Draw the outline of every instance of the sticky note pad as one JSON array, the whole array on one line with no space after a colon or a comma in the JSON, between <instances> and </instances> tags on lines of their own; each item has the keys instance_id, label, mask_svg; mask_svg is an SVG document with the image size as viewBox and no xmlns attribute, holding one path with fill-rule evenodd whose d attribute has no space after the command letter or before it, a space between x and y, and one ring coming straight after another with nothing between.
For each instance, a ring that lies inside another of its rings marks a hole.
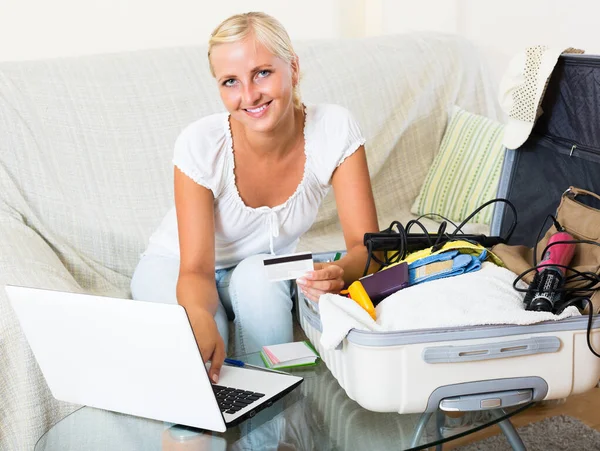
<instances>
[{"instance_id":1,"label":"sticky note pad","mask_svg":"<svg viewBox=\"0 0 600 451\"><path fill-rule=\"evenodd\" d=\"M294 342L267 346L263 346L261 356L266 366L270 368L287 368L291 367L313 365L317 362L319 355L310 344L304 341Z\"/></svg>"}]
</instances>

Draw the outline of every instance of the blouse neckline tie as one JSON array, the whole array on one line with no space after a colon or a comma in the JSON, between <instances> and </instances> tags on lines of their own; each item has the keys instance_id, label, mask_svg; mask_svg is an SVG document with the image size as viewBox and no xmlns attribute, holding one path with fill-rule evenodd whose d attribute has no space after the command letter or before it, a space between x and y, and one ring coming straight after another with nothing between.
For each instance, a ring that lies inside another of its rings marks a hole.
<instances>
[{"instance_id":1,"label":"blouse neckline tie","mask_svg":"<svg viewBox=\"0 0 600 451\"><path fill-rule=\"evenodd\" d=\"M279 228L280 226L277 214L275 211L270 211L267 217L269 232L269 239L270 251L272 255L275 255L274 246L274 238L277 238L279 235Z\"/></svg>"}]
</instances>

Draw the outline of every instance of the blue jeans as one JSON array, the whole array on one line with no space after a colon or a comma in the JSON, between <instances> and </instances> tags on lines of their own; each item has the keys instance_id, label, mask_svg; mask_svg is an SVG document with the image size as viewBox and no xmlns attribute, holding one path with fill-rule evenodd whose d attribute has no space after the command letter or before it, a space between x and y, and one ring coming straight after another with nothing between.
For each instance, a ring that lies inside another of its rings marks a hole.
<instances>
[{"instance_id":1,"label":"blue jeans","mask_svg":"<svg viewBox=\"0 0 600 451\"><path fill-rule=\"evenodd\" d=\"M234 354L242 355L259 351L265 345L293 342L292 305L291 281L270 282L266 276L262 260L269 255L256 255L247 258L234 267L225 269L216 270L215 275L217 289L220 302L215 317L219 332L225 343L225 349L228 349L229 334L228 321L233 319L234 331ZM132 299L154 302L177 304L176 289L179 272L179 258L154 255L143 255L135 270L131 283Z\"/></svg>"}]
</instances>

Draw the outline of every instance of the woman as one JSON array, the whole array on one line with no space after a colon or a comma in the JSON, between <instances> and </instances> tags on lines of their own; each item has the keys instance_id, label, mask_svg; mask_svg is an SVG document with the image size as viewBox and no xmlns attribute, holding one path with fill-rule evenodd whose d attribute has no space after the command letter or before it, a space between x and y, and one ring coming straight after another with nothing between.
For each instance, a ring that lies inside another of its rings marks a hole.
<instances>
[{"instance_id":1,"label":"woman","mask_svg":"<svg viewBox=\"0 0 600 451\"><path fill-rule=\"evenodd\" d=\"M227 113L211 115L189 125L177 139L174 152L175 207L165 218L155 233L134 274L131 287L134 299L179 303L186 309L203 358L211 361L210 378L217 382L228 341L228 319L234 319L236 354L257 352L264 345L293 341L291 281L271 282L265 276L263 260L269 253L279 255L293 252L300 236L312 226L321 201L332 185L347 248L347 255L331 264L316 263L315 270L297 280L298 286L309 298L316 301L322 293L335 293L362 275L367 256L362 241L365 232L377 231L378 227L361 132L348 110L334 105L302 105L298 92L299 62L286 32L278 21L262 12L234 15L221 23L212 34L209 43L208 60Z\"/></svg>"}]
</instances>

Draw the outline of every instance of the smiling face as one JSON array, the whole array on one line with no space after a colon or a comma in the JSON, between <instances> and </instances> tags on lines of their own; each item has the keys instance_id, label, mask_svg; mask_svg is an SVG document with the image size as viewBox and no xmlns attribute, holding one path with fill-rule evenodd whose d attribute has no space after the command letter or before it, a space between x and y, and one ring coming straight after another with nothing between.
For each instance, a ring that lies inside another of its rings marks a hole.
<instances>
[{"instance_id":1,"label":"smiling face","mask_svg":"<svg viewBox=\"0 0 600 451\"><path fill-rule=\"evenodd\" d=\"M293 114L294 108L292 98L293 88L298 78L298 66L296 61L290 64L273 54L262 44L250 36L240 41L217 45L211 51L210 59L219 88L221 98L232 119L239 121L244 127L257 132L270 132L276 129L281 120L289 114Z\"/></svg>"}]
</instances>

